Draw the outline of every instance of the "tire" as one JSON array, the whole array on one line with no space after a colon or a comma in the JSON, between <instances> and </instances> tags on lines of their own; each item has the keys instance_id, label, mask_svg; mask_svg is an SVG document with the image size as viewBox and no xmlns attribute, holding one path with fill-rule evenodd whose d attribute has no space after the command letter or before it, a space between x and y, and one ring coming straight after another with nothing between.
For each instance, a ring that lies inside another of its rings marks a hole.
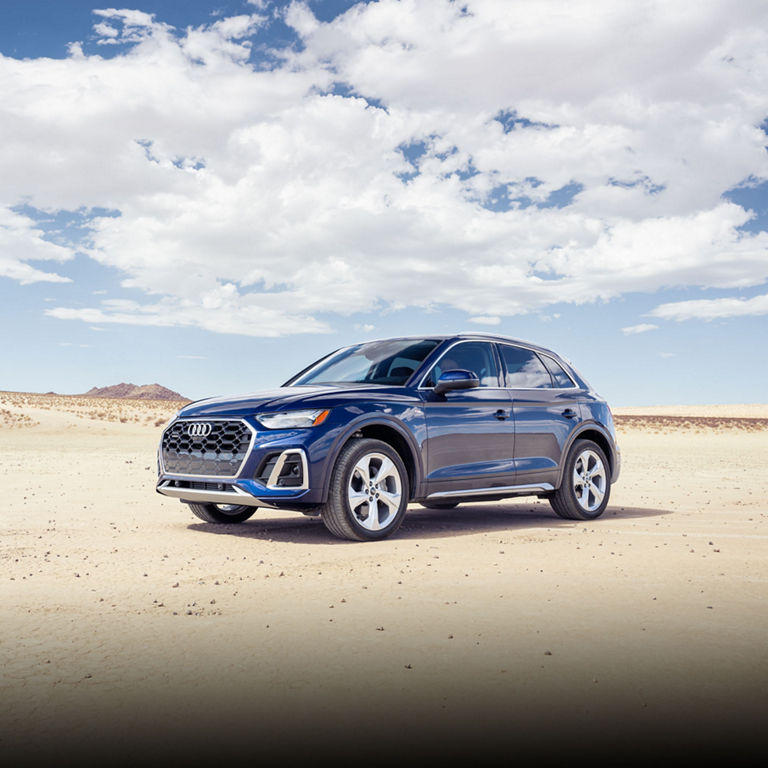
<instances>
[{"instance_id":1,"label":"tire","mask_svg":"<svg viewBox=\"0 0 768 768\"><path fill-rule=\"evenodd\" d=\"M429 509L438 510L447 510L452 509L458 506L459 502L428 502L424 501L419 503L421 506Z\"/></svg>"},{"instance_id":2,"label":"tire","mask_svg":"<svg viewBox=\"0 0 768 768\"><path fill-rule=\"evenodd\" d=\"M610 495L610 475L609 465L602 449L591 440L577 440L569 451L565 464L560 487L549 496L550 504L557 515L564 519L579 520L592 520L601 516L607 507Z\"/></svg>"},{"instance_id":3,"label":"tire","mask_svg":"<svg viewBox=\"0 0 768 768\"><path fill-rule=\"evenodd\" d=\"M321 509L322 520L329 532L339 538L358 541L380 540L394 533L400 526L405 514L409 497L409 483L406 468L397 451L385 442L373 439L364 438L352 440L345 445L336 462L330 482L328 499Z\"/></svg>"},{"instance_id":4,"label":"tire","mask_svg":"<svg viewBox=\"0 0 768 768\"><path fill-rule=\"evenodd\" d=\"M222 505L210 503L196 503L188 502L188 505L195 516L207 523L226 524L232 524L241 523L250 518L256 511L258 507L243 505Z\"/></svg>"}]
</instances>

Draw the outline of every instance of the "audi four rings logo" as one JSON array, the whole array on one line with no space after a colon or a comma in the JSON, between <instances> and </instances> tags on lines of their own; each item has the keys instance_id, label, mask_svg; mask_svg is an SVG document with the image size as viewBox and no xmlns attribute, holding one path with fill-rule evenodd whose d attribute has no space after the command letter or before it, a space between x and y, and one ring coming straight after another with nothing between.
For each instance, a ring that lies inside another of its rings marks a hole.
<instances>
[{"instance_id":1,"label":"audi four rings logo","mask_svg":"<svg viewBox=\"0 0 768 768\"><path fill-rule=\"evenodd\" d=\"M208 423L190 423L187 428L187 435L194 437L207 437L211 432L212 426Z\"/></svg>"}]
</instances>

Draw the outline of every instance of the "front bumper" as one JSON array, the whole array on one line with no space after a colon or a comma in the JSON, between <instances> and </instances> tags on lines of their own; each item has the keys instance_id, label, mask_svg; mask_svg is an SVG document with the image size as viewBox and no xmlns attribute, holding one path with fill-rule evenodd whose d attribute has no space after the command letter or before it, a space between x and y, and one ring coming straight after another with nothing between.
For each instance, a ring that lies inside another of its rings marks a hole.
<instances>
[{"instance_id":1,"label":"front bumper","mask_svg":"<svg viewBox=\"0 0 768 768\"><path fill-rule=\"evenodd\" d=\"M277 508L305 508L319 503L318 479L322 477L324 458L317 458L321 453L314 445L320 434L309 430L266 430L249 417L235 417L227 422L239 421L246 425L252 434L247 442L247 448L239 448L237 455L225 453L229 446L223 446L224 455L233 457L229 465L218 452L212 459L210 450L193 436L182 445L178 439L179 423L210 423L212 419L176 419L163 432L158 452L158 479L156 491L162 495L189 502L258 506ZM172 453L168 449L167 434L174 443ZM223 466L228 474L211 474Z\"/></svg>"},{"instance_id":2,"label":"front bumper","mask_svg":"<svg viewBox=\"0 0 768 768\"><path fill-rule=\"evenodd\" d=\"M236 486L231 486L233 490L213 490L184 487L177 487L171 479L159 482L156 491L165 496L174 497L186 502L193 502L255 506L267 506L262 500L247 493Z\"/></svg>"}]
</instances>

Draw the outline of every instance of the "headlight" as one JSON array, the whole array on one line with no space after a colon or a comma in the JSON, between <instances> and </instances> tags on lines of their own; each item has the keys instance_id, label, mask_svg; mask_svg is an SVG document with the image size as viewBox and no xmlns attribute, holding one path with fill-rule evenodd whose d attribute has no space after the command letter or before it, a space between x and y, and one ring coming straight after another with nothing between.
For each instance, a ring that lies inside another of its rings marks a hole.
<instances>
[{"instance_id":1,"label":"headlight","mask_svg":"<svg viewBox=\"0 0 768 768\"><path fill-rule=\"evenodd\" d=\"M329 409L314 409L310 410L299 410L271 413L257 414L256 417L260 423L269 429L305 428L317 426L325 420L329 412Z\"/></svg>"}]
</instances>

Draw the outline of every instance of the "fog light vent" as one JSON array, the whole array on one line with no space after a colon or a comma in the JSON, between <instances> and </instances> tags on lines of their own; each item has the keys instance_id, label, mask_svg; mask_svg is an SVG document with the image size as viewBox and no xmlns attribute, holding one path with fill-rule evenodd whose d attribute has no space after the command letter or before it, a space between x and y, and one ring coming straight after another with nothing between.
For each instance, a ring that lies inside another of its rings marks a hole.
<instances>
[{"instance_id":1,"label":"fog light vent","mask_svg":"<svg viewBox=\"0 0 768 768\"><path fill-rule=\"evenodd\" d=\"M302 449L288 449L279 454L267 457L258 475L258 479L270 489L284 489L289 490L306 489L308 485L308 472L306 456Z\"/></svg>"}]
</instances>

